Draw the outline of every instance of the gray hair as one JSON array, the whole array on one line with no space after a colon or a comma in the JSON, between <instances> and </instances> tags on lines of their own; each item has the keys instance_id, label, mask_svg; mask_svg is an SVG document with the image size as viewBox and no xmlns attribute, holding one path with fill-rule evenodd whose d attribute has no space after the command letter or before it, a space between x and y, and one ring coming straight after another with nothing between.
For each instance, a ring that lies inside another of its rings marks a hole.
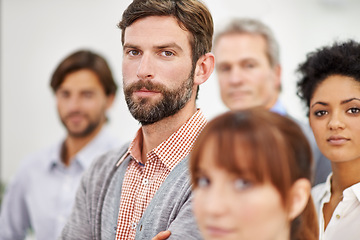
<instances>
[{"instance_id":1,"label":"gray hair","mask_svg":"<svg viewBox=\"0 0 360 240\"><path fill-rule=\"evenodd\" d=\"M214 47L219 40L219 39L225 35L234 34L248 34L259 35L263 36L267 44L267 55L271 66L273 67L280 64L280 60L279 45L273 34L272 30L266 25L260 21L255 19L245 18L237 18L234 19L220 31L215 34L214 41Z\"/></svg>"}]
</instances>

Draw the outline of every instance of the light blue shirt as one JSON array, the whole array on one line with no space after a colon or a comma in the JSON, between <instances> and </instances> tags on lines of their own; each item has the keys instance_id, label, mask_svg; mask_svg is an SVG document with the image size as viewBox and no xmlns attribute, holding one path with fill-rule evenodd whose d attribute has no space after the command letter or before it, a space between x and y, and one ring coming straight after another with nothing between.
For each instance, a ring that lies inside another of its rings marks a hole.
<instances>
[{"instance_id":1,"label":"light blue shirt","mask_svg":"<svg viewBox=\"0 0 360 240\"><path fill-rule=\"evenodd\" d=\"M66 167L61 161L60 157L60 153L63 141L60 142L42 151L27 157L22 163L12 181L7 188L3 201L0 216L0 240L10 240L24 239L29 228L33 229L37 240L50 240L55 239L59 236L66 221L71 212L76 192L83 172L90 165L94 158L116 147L121 146L121 142L116 138L109 134L109 132L103 128L99 134L77 154L71 162L70 166Z\"/></svg>"},{"instance_id":2,"label":"light blue shirt","mask_svg":"<svg viewBox=\"0 0 360 240\"><path fill-rule=\"evenodd\" d=\"M269 110L272 112L274 112L278 114L283 116L287 115L287 112L285 106L281 103L282 102L278 99L274 106Z\"/></svg>"}]
</instances>

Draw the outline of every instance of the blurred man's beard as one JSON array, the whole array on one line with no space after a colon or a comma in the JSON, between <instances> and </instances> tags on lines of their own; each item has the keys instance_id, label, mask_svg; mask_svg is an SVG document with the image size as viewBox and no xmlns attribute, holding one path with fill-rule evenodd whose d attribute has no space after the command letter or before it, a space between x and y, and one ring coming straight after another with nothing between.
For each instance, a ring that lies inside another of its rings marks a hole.
<instances>
[{"instance_id":1,"label":"blurred man's beard","mask_svg":"<svg viewBox=\"0 0 360 240\"><path fill-rule=\"evenodd\" d=\"M140 122L143 126L155 123L165 118L173 115L180 111L190 99L192 94L193 82L193 74L191 73L188 79L187 79L177 88L171 91L162 84L156 84L151 81L143 81L141 80L131 85L127 86L124 85L124 89L125 99L127 103L129 109L133 117ZM145 98L135 101L132 98L132 93L141 89L146 88L147 90L159 92L163 98L156 102L152 103L152 99Z\"/></svg>"},{"instance_id":2,"label":"blurred man's beard","mask_svg":"<svg viewBox=\"0 0 360 240\"><path fill-rule=\"evenodd\" d=\"M76 138L80 138L85 137L89 135L101 124L102 119L100 116L96 119L92 120L87 116L85 117L88 119L88 123L85 127L85 128L78 130L74 130L70 127L68 126L66 122L66 118L77 114L83 114L78 112L73 112L64 117L65 118L60 117L62 123L66 129L69 136Z\"/></svg>"}]
</instances>

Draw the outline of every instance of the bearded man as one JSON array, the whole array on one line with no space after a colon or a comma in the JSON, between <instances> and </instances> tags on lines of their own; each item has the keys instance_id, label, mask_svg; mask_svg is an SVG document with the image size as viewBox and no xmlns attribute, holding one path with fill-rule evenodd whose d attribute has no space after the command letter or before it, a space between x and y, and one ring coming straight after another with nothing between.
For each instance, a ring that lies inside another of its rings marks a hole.
<instances>
[{"instance_id":1,"label":"bearded man","mask_svg":"<svg viewBox=\"0 0 360 240\"><path fill-rule=\"evenodd\" d=\"M122 31L123 59L122 64L123 83L126 102L133 117L141 123L141 127L130 144L99 159L84 176L77 194L77 201L70 218L62 233L61 239L150 239L164 230L170 230L171 234L169 239L202 239L192 214L191 203L192 198L188 165L188 156L198 135L205 125L206 120L200 109L196 107L197 88L208 79L214 68L214 57L211 52L213 25L211 14L204 4L197 0L134 0L124 12L119 26Z\"/></svg>"},{"instance_id":2,"label":"bearded man","mask_svg":"<svg viewBox=\"0 0 360 240\"><path fill-rule=\"evenodd\" d=\"M96 157L114 148L121 146L121 142L104 127L107 120L106 112L112 105L117 88L106 60L102 56L88 50L80 50L70 54L61 61L53 73L50 84L55 94L59 117L67 133L65 138L50 146L24 159L14 178L7 188L2 206L0 218L0 240L24 240L30 228L37 239L42 240L57 239L69 216L75 199L76 191L83 173L91 164Z\"/></svg>"}]
</instances>

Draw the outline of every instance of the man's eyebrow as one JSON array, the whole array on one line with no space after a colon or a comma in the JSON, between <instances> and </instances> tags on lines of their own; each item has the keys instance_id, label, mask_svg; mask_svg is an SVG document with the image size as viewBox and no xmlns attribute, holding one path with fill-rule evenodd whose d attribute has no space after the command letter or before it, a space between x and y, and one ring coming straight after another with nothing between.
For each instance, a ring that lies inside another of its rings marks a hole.
<instances>
[{"instance_id":1,"label":"man's eyebrow","mask_svg":"<svg viewBox=\"0 0 360 240\"><path fill-rule=\"evenodd\" d=\"M154 46L153 48L159 50L169 48L173 48L179 51L183 52L183 48L174 42L170 42L172 43L166 43ZM123 49L127 49L129 48L136 49L140 49L140 47L136 45L132 44L124 44Z\"/></svg>"},{"instance_id":2,"label":"man's eyebrow","mask_svg":"<svg viewBox=\"0 0 360 240\"><path fill-rule=\"evenodd\" d=\"M170 42L172 43L167 43L156 46L154 48L158 49L173 48L177 49L181 51L183 51L183 50L179 45L174 42Z\"/></svg>"},{"instance_id":3,"label":"man's eyebrow","mask_svg":"<svg viewBox=\"0 0 360 240\"><path fill-rule=\"evenodd\" d=\"M138 46L130 44L124 44L123 49L130 48L138 49Z\"/></svg>"}]
</instances>

